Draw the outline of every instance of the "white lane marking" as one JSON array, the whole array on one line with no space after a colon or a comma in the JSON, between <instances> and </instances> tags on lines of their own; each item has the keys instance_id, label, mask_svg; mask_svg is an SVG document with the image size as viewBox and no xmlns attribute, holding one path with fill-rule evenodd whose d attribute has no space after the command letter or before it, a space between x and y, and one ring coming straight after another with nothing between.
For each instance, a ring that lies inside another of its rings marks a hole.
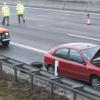
<instances>
[{"instance_id":1,"label":"white lane marking","mask_svg":"<svg viewBox=\"0 0 100 100\"><path fill-rule=\"evenodd\" d=\"M35 48L21 44L19 43L11 42L11 44L19 47L31 50L41 53L44 53L42 54L47 53L47 51L36 48Z\"/></svg>"},{"instance_id":2,"label":"white lane marking","mask_svg":"<svg viewBox=\"0 0 100 100\"><path fill-rule=\"evenodd\" d=\"M35 8L27 7L27 8L31 9L29 8L34 9L45 10L50 11L54 11L63 12L72 13L83 14L87 14L87 12L76 11L72 11L60 9L56 10L58 9L54 9L50 8L52 9L48 8L47 9L45 8ZM100 15L99 13L91 13L93 12L89 13L89 14L96 15Z\"/></svg>"},{"instance_id":3,"label":"white lane marking","mask_svg":"<svg viewBox=\"0 0 100 100\"><path fill-rule=\"evenodd\" d=\"M32 7L28 7L28 6L25 8L32 9L37 9L41 10L54 11L64 12L73 13L86 14L88 13L86 12L76 11L70 10L72 11L68 10L58 9L54 9L50 8L52 9L48 8L44 8L40 7L41 8L35 8L34 6ZM93 12L89 13L89 14L96 15L100 15L99 13L91 13Z\"/></svg>"},{"instance_id":4,"label":"white lane marking","mask_svg":"<svg viewBox=\"0 0 100 100\"><path fill-rule=\"evenodd\" d=\"M30 50L37 51L35 52L43 53L44 54L48 52L45 50L40 49L32 47L25 45L19 43L11 42L11 44L16 46ZM77 37L85 39L87 39L91 40L100 41L100 40L95 38L91 38L83 36L71 34L65 34L69 36Z\"/></svg>"},{"instance_id":5,"label":"white lane marking","mask_svg":"<svg viewBox=\"0 0 100 100\"><path fill-rule=\"evenodd\" d=\"M42 10L53 11L62 12L73 13L86 14L88 13L86 12L76 11L72 11L60 9L54 9L50 8L52 9L48 8L44 8L40 7L41 8L36 8L33 6L34 7L29 6L31 7L26 6L26 8L31 9L35 9L33 10L37 9ZM100 15L99 13L92 13L92 12L89 14L96 15ZM11 7L17 7L15 6L11 5L13 6Z\"/></svg>"},{"instance_id":6,"label":"white lane marking","mask_svg":"<svg viewBox=\"0 0 100 100\"><path fill-rule=\"evenodd\" d=\"M70 36L82 38L91 40L100 41L100 39L92 38L87 37L79 35L70 34L66 34Z\"/></svg>"}]
</instances>

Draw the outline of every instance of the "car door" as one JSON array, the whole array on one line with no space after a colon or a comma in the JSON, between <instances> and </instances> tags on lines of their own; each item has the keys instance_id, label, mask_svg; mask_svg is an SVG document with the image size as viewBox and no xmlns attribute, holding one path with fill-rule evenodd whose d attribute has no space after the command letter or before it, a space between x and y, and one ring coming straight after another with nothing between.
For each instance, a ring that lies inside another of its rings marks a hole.
<instances>
[{"instance_id":1,"label":"car door","mask_svg":"<svg viewBox=\"0 0 100 100\"><path fill-rule=\"evenodd\" d=\"M88 72L86 61L85 63L84 60L78 51L74 50L75 49L70 49L69 54L69 56L67 62L66 70L66 74L69 73L69 77L82 80L86 80L87 78L87 76L86 76ZM69 66L68 68L67 70L67 66Z\"/></svg>"},{"instance_id":2,"label":"car door","mask_svg":"<svg viewBox=\"0 0 100 100\"><path fill-rule=\"evenodd\" d=\"M53 58L54 60L52 61L58 61L59 65L58 66L58 71L59 75L63 76L62 75L64 76L66 74L66 70L67 62L66 62L69 52L68 54L69 50L70 49L65 48L61 48L57 50L53 53ZM67 67L67 69L68 69L68 68Z\"/></svg>"}]
</instances>

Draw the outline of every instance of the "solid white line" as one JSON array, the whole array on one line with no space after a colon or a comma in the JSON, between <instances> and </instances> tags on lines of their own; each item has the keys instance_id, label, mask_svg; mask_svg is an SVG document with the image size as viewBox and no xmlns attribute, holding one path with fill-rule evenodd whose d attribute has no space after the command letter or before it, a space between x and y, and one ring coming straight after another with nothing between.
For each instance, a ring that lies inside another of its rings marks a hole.
<instances>
[{"instance_id":1,"label":"solid white line","mask_svg":"<svg viewBox=\"0 0 100 100\"><path fill-rule=\"evenodd\" d=\"M48 52L45 50L40 49L32 47L18 43L12 42L10 42L11 44L16 46L30 50L37 51L35 52L43 53L44 54ZM94 40L96 41L100 41L100 40L95 38L91 38L83 36L71 34L66 34L69 36L77 37L85 39Z\"/></svg>"},{"instance_id":2,"label":"solid white line","mask_svg":"<svg viewBox=\"0 0 100 100\"><path fill-rule=\"evenodd\" d=\"M34 6L32 7L28 7L28 6L25 8L32 9L37 9L41 10L54 11L62 12L75 13L83 14L87 14L87 12L76 11L72 11L60 9L54 9L50 8L52 9L48 8L41 8L43 7L37 8L39 7L35 8ZM100 15L99 13L91 13L89 14L96 15ZM14 7L16 6L11 6Z\"/></svg>"},{"instance_id":3,"label":"solid white line","mask_svg":"<svg viewBox=\"0 0 100 100\"><path fill-rule=\"evenodd\" d=\"M70 34L66 34L70 36L82 38L91 40L100 41L100 39L92 38L87 37L78 35Z\"/></svg>"},{"instance_id":4,"label":"solid white line","mask_svg":"<svg viewBox=\"0 0 100 100\"><path fill-rule=\"evenodd\" d=\"M44 53L42 54L47 53L47 51L36 48L35 48L21 44L19 43L11 42L11 44L19 47L31 50L41 53Z\"/></svg>"},{"instance_id":5,"label":"solid white line","mask_svg":"<svg viewBox=\"0 0 100 100\"><path fill-rule=\"evenodd\" d=\"M52 9L48 8L41 8L43 7L39 8L31 7L27 7L25 8L34 9L44 10L51 11L56 11L61 12L59 11L64 12L73 13L86 14L88 13L86 12L76 11L70 10L72 11L68 10L58 9L54 9L50 8ZM96 15L100 15L99 13L90 13L88 14Z\"/></svg>"}]
</instances>

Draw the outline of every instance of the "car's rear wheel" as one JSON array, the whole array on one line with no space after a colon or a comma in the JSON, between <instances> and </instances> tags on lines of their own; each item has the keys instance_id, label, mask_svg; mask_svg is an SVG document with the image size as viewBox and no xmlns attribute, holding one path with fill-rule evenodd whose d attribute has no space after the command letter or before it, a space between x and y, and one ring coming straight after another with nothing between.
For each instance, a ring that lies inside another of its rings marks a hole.
<instances>
[{"instance_id":1,"label":"car's rear wheel","mask_svg":"<svg viewBox=\"0 0 100 100\"><path fill-rule=\"evenodd\" d=\"M99 90L100 90L100 78L96 76L93 76L91 79L91 84L94 89Z\"/></svg>"},{"instance_id":2,"label":"car's rear wheel","mask_svg":"<svg viewBox=\"0 0 100 100\"><path fill-rule=\"evenodd\" d=\"M2 45L5 47L7 47L9 45L9 41L5 41L1 43L3 44Z\"/></svg>"},{"instance_id":3,"label":"car's rear wheel","mask_svg":"<svg viewBox=\"0 0 100 100\"><path fill-rule=\"evenodd\" d=\"M49 65L47 68L47 71L53 74L54 74L55 70L53 66Z\"/></svg>"}]
</instances>

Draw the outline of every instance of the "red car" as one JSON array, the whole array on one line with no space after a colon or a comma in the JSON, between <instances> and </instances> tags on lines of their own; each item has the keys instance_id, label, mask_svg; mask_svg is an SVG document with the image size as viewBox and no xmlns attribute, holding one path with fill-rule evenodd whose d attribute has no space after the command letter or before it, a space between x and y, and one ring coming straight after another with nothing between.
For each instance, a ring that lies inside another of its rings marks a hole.
<instances>
[{"instance_id":1,"label":"red car","mask_svg":"<svg viewBox=\"0 0 100 100\"><path fill-rule=\"evenodd\" d=\"M47 71L54 73L55 71L55 61L59 61L58 62L57 72L59 76L69 77L71 78L80 80L89 82L93 87L93 88L98 89L100 89L100 46L96 45L97 44L87 43L67 43L69 44L64 44L56 47L50 50L49 52L45 54L44 59L44 66L46 67Z\"/></svg>"},{"instance_id":2,"label":"red car","mask_svg":"<svg viewBox=\"0 0 100 100\"><path fill-rule=\"evenodd\" d=\"M10 33L8 29L0 27L0 43L5 47L7 47L9 45L10 37Z\"/></svg>"}]
</instances>

